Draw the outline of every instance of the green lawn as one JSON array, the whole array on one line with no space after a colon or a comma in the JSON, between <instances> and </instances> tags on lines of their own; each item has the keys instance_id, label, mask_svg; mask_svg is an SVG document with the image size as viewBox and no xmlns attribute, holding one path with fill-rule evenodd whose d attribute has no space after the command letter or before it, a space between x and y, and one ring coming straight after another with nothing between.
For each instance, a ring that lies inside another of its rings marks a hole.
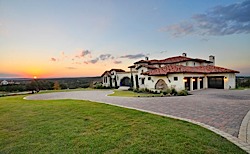
<instances>
[{"instance_id":1,"label":"green lawn","mask_svg":"<svg viewBox=\"0 0 250 154\"><path fill-rule=\"evenodd\" d=\"M222 137L208 130L196 125L186 122L172 119L138 111L88 101L72 100L61 100L39 101L23 100L21 96L0 97L0 153L175 153L228 153L246 153L239 148Z\"/></svg>"},{"instance_id":2,"label":"green lawn","mask_svg":"<svg viewBox=\"0 0 250 154\"><path fill-rule=\"evenodd\" d=\"M231 90L246 90L250 89L249 87L240 87L236 88Z\"/></svg>"},{"instance_id":3,"label":"green lawn","mask_svg":"<svg viewBox=\"0 0 250 154\"><path fill-rule=\"evenodd\" d=\"M114 93L112 94L107 95L109 96L113 96L128 97L150 97L155 96L153 97L158 97L161 95L159 94L145 93L137 93L132 91L128 91L114 90Z\"/></svg>"}]
</instances>

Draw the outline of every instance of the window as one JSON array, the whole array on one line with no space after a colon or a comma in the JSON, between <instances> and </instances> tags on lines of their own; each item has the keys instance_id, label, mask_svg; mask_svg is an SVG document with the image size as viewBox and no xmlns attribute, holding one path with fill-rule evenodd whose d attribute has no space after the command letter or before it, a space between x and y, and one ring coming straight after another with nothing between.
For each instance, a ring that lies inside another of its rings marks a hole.
<instances>
[{"instance_id":1,"label":"window","mask_svg":"<svg viewBox=\"0 0 250 154\"><path fill-rule=\"evenodd\" d=\"M178 77L174 77L174 81L178 81Z\"/></svg>"},{"instance_id":2,"label":"window","mask_svg":"<svg viewBox=\"0 0 250 154\"><path fill-rule=\"evenodd\" d=\"M195 63L194 61L194 65L195 67Z\"/></svg>"},{"instance_id":3,"label":"window","mask_svg":"<svg viewBox=\"0 0 250 154\"><path fill-rule=\"evenodd\" d=\"M141 70L141 73L143 73L143 70Z\"/></svg>"},{"instance_id":4,"label":"window","mask_svg":"<svg viewBox=\"0 0 250 154\"><path fill-rule=\"evenodd\" d=\"M141 80L141 84L144 85L145 81L145 78L142 78Z\"/></svg>"},{"instance_id":5,"label":"window","mask_svg":"<svg viewBox=\"0 0 250 154\"><path fill-rule=\"evenodd\" d=\"M186 66L188 66L188 62L186 62Z\"/></svg>"},{"instance_id":6,"label":"window","mask_svg":"<svg viewBox=\"0 0 250 154\"><path fill-rule=\"evenodd\" d=\"M151 80L151 77L148 77L148 80Z\"/></svg>"}]
</instances>

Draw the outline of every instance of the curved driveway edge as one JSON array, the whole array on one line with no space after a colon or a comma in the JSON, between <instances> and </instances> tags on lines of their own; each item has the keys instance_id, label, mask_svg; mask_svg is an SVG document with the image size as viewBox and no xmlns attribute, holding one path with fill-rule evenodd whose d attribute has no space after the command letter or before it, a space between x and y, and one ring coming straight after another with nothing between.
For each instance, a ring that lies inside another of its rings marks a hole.
<instances>
[{"instance_id":1,"label":"curved driveway edge","mask_svg":"<svg viewBox=\"0 0 250 154\"><path fill-rule=\"evenodd\" d=\"M241 91L239 90L225 90L207 89L209 90L204 90L192 92L194 95L189 96L185 97L157 97L143 98L113 97L105 96L113 92L109 90L107 91L86 91L64 92L41 94L27 96L26 99L42 100L59 99L70 99L87 100L104 103L117 106L128 108L159 115L186 121L199 125L208 129L226 138L246 151L250 154L250 145L245 142L237 138L240 130L241 123L243 119L250 109L250 90Z\"/></svg>"},{"instance_id":2,"label":"curved driveway edge","mask_svg":"<svg viewBox=\"0 0 250 154\"><path fill-rule=\"evenodd\" d=\"M240 127L239 134L238 138L243 141L247 143L250 143L250 111L249 111L244 118Z\"/></svg>"}]
</instances>

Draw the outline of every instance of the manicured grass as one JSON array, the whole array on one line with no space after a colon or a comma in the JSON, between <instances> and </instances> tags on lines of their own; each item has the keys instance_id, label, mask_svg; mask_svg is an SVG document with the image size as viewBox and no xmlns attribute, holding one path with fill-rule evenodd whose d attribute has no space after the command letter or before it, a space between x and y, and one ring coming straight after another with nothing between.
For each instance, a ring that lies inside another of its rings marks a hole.
<instances>
[{"instance_id":1,"label":"manicured grass","mask_svg":"<svg viewBox=\"0 0 250 154\"><path fill-rule=\"evenodd\" d=\"M231 90L246 90L250 89L250 88L246 87L239 87Z\"/></svg>"},{"instance_id":2,"label":"manicured grass","mask_svg":"<svg viewBox=\"0 0 250 154\"><path fill-rule=\"evenodd\" d=\"M137 93L132 91L128 91L114 90L114 93L112 94L107 95L109 96L113 96L128 97L158 97L161 95L159 94L144 93Z\"/></svg>"},{"instance_id":3,"label":"manicured grass","mask_svg":"<svg viewBox=\"0 0 250 154\"><path fill-rule=\"evenodd\" d=\"M228 153L246 153L222 137L208 130L190 123L159 116L134 110L126 109L109 105L87 101L73 100L61 100L39 101L23 100L21 96L0 97L0 153L175 153Z\"/></svg>"}]
</instances>

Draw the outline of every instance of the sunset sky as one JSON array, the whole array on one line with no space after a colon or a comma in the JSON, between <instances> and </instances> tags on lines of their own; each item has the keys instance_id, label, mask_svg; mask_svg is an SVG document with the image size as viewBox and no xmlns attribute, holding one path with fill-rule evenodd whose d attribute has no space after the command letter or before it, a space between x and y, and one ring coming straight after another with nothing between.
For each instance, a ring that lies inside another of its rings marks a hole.
<instances>
[{"instance_id":1,"label":"sunset sky","mask_svg":"<svg viewBox=\"0 0 250 154\"><path fill-rule=\"evenodd\" d=\"M147 56L151 59L163 59L172 56L176 56L186 52L188 57L208 59L209 55L214 55L216 59L216 65L240 71L240 75L250 75L250 0L147 0L63 0L0 0L0 78L5 77L28 77L37 76L38 78L57 77L70 77L99 76L106 70L113 68L119 68L127 70L129 65L138 60L143 59Z\"/></svg>"}]
</instances>

